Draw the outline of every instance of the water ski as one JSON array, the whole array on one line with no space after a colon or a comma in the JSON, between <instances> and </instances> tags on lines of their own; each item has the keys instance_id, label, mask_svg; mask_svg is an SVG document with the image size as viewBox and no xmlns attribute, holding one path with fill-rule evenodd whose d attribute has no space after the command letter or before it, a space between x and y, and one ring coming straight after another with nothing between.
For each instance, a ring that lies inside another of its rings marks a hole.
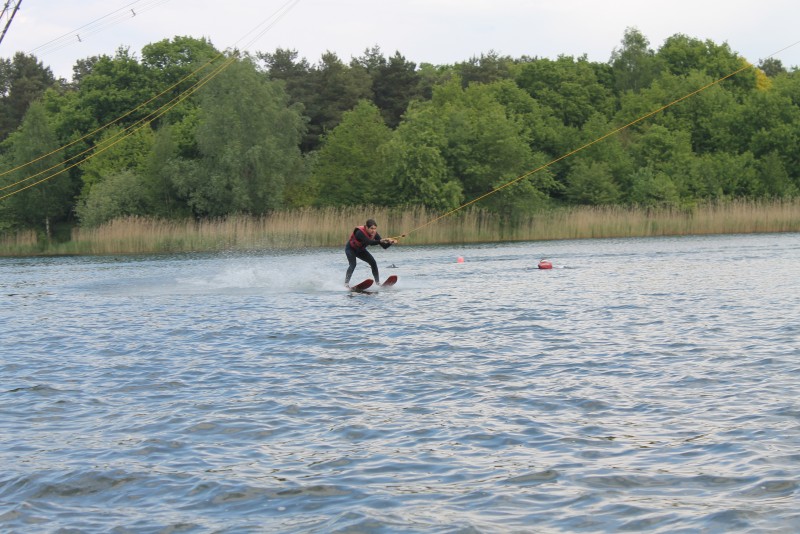
<instances>
[{"instance_id":1,"label":"water ski","mask_svg":"<svg viewBox=\"0 0 800 534\"><path fill-rule=\"evenodd\" d=\"M390 275L381 285L381 287L390 287L394 285L398 281L398 277L395 275Z\"/></svg>"},{"instance_id":2,"label":"water ski","mask_svg":"<svg viewBox=\"0 0 800 534\"><path fill-rule=\"evenodd\" d=\"M357 292L361 292L373 285L374 281L371 279L365 279L365 280L355 285L349 287L350 291Z\"/></svg>"}]
</instances>

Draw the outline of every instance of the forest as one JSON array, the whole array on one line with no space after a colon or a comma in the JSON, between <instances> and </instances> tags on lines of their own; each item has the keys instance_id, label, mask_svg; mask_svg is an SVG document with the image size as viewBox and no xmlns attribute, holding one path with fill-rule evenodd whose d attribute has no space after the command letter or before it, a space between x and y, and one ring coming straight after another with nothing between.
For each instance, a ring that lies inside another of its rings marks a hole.
<instances>
[{"instance_id":1,"label":"forest","mask_svg":"<svg viewBox=\"0 0 800 534\"><path fill-rule=\"evenodd\" d=\"M666 207L687 210L706 202L795 199L800 193L800 74L776 58L761 59L755 66L724 45L676 33L655 49L640 31L629 27L605 64L574 56L510 58L491 51L452 65L414 64L398 51L388 56L376 45L348 62L328 51L314 64L288 48L250 54L234 50L218 51L208 40L180 36L147 45L139 55L122 46L114 55L77 60L71 80L56 79L49 68L34 56L21 53L0 60L0 233L34 229L44 239L68 239L71 228L92 228L116 219L135 216L169 220L200 220L245 215L260 216L284 209L368 206L446 211L523 178L481 201L481 208L510 223L539 210L560 206L607 206ZM644 116L688 95L693 95L641 121ZM585 150L548 164L589 143ZM603 136L634 122L616 135Z\"/></svg>"}]
</instances>

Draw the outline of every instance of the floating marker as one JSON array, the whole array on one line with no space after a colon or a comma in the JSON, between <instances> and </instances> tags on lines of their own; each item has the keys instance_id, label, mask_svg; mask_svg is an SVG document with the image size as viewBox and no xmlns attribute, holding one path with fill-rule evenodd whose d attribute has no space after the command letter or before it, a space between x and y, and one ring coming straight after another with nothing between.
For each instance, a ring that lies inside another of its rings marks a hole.
<instances>
[{"instance_id":1,"label":"floating marker","mask_svg":"<svg viewBox=\"0 0 800 534\"><path fill-rule=\"evenodd\" d=\"M457 263L464 263L464 258L459 256L457 259Z\"/></svg>"},{"instance_id":2,"label":"floating marker","mask_svg":"<svg viewBox=\"0 0 800 534\"><path fill-rule=\"evenodd\" d=\"M552 264L550 261L542 259L538 264L538 268L541 269L552 269Z\"/></svg>"}]
</instances>

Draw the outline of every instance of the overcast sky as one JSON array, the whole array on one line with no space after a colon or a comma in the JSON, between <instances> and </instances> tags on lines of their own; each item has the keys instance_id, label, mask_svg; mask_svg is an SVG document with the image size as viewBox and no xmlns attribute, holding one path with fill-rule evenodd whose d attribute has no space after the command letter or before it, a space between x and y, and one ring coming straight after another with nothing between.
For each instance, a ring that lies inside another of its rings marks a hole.
<instances>
[{"instance_id":1,"label":"overcast sky","mask_svg":"<svg viewBox=\"0 0 800 534\"><path fill-rule=\"evenodd\" d=\"M800 0L673 0L669 2L649 2L645 0L343 0L33 0L24 0L0 46L0 57L9 58L17 51L33 53L58 76L70 79L75 60L101 54L113 55L119 46L128 46L139 58L142 45L180 35L209 38L219 50L235 47L252 51L274 51L277 47L295 49L313 65L327 49L337 53L345 62L377 44L387 57L397 51L415 63L452 64L494 50L502 55L550 57L587 55L591 61L608 61L614 48L619 46L627 26L637 28L650 40L651 48L658 49L667 37L679 33L720 44L727 42L732 49L754 63L800 41ZM787 67L800 65L800 43L774 56ZM270 18L277 13L284 13L280 19Z\"/></svg>"}]
</instances>

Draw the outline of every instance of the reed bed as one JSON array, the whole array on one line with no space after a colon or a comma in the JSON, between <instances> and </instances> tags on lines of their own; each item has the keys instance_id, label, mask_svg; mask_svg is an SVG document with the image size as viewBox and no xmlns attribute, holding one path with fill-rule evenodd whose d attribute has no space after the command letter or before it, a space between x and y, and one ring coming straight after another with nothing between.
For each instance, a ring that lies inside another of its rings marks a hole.
<instances>
[{"instance_id":1,"label":"reed bed","mask_svg":"<svg viewBox=\"0 0 800 534\"><path fill-rule=\"evenodd\" d=\"M518 220L513 226L496 214L472 208L438 219L440 215L419 207L401 210L385 208L363 207L287 210L260 217L242 216L203 220L166 220L141 217L128 217L114 220L95 228L74 228L70 241L64 243L40 242L33 231L0 234L0 256L44 255L91 255L274 249L342 246L353 227L364 223L367 218L375 218L379 224L379 232L385 237L396 237L406 234L401 243L419 245L514 241L708 234L800 232L800 200L787 201L741 201L707 204L684 210L672 208L578 207L544 210Z\"/></svg>"},{"instance_id":2,"label":"reed bed","mask_svg":"<svg viewBox=\"0 0 800 534\"><path fill-rule=\"evenodd\" d=\"M29 255L41 248L38 241L35 230L24 230L16 232L0 232L0 256L20 256Z\"/></svg>"}]
</instances>

